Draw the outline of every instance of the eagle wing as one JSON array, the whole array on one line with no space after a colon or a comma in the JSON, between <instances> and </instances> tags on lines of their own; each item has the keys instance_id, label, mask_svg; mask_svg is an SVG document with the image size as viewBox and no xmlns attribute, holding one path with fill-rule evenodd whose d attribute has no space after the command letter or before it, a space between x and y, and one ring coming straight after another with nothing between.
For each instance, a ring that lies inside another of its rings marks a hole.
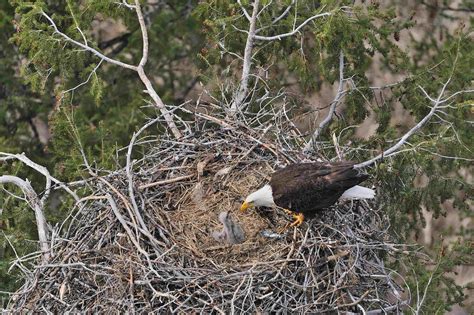
<instances>
[{"instance_id":1,"label":"eagle wing","mask_svg":"<svg viewBox=\"0 0 474 315\"><path fill-rule=\"evenodd\" d=\"M273 193L273 199L278 206L298 212L308 214L328 207L335 203L346 190L356 185L365 180L368 176L360 173L353 168L354 162L340 162L328 163L304 163L294 164L277 171L273 174L270 183Z\"/></svg>"}]
</instances>

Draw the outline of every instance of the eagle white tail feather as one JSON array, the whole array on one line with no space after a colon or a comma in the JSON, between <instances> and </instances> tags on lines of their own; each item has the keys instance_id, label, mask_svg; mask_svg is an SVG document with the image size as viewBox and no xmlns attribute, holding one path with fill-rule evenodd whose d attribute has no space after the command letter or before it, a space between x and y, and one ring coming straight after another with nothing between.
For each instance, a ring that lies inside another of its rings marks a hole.
<instances>
[{"instance_id":1,"label":"eagle white tail feather","mask_svg":"<svg viewBox=\"0 0 474 315\"><path fill-rule=\"evenodd\" d=\"M347 190L342 194L341 198L346 199L371 199L375 197L375 191L369 188L364 187L360 186L355 186Z\"/></svg>"}]
</instances>

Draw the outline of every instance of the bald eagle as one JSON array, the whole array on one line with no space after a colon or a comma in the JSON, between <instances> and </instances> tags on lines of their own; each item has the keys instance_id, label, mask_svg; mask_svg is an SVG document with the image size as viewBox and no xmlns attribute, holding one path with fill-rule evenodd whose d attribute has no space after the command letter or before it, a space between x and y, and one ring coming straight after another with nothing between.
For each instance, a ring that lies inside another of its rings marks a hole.
<instances>
[{"instance_id":1,"label":"bald eagle","mask_svg":"<svg viewBox=\"0 0 474 315\"><path fill-rule=\"evenodd\" d=\"M341 162L326 162L298 163L290 165L277 171L272 174L270 182L258 190L247 196L240 209L243 213L249 208L255 206L277 207L282 208L293 216L295 220L290 226L299 226L303 221L306 215L312 214L329 207L337 202L339 198L350 199L365 199L374 198L375 194L374 190L357 185L367 179L369 175L358 172L360 171L354 168L355 163L347 161Z\"/></svg>"}]
</instances>

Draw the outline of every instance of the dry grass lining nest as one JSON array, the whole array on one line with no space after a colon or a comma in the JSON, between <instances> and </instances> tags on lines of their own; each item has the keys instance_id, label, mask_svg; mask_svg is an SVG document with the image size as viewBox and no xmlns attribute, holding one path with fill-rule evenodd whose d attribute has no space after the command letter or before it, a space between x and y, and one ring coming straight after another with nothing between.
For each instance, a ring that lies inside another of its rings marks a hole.
<instances>
[{"instance_id":1,"label":"dry grass lining nest","mask_svg":"<svg viewBox=\"0 0 474 315\"><path fill-rule=\"evenodd\" d=\"M397 312L403 307L403 290L393 278L394 274L385 268L382 261L400 249L392 243L387 230L389 225L385 213L375 205L364 202L341 203L319 214L298 228L291 228L285 235L275 233L291 219L281 211L272 209L256 209L243 214L237 211L244 197L267 181L272 171L287 164L305 160L290 133L266 127L250 129L242 126L214 125L204 127L201 121L192 126L193 134L177 141L166 136L142 141L143 156L133 163L133 175L124 168L108 175L89 179L85 186L88 193L74 208L66 224L54 230L52 244L53 258L46 264L38 264L17 293L11 297L10 306L11 311L68 312L95 312L212 313L267 313L280 311L286 313L343 312ZM210 234L221 227L217 216L227 210L245 231L245 241L241 244L231 245L216 241Z\"/></svg>"}]
</instances>

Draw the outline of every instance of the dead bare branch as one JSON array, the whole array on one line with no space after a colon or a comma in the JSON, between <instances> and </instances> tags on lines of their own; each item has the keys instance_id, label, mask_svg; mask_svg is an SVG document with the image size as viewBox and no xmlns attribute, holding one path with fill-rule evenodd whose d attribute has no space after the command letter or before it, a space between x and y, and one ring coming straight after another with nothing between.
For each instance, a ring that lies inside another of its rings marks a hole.
<instances>
[{"instance_id":1,"label":"dead bare branch","mask_svg":"<svg viewBox=\"0 0 474 315\"><path fill-rule=\"evenodd\" d=\"M377 162L385 157L396 155L399 151L401 147L407 143L408 139L424 126L436 113L440 105L444 103L452 97L443 98L445 91L451 80L451 76L443 85L437 97L438 98L433 98L427 93L423 87L419 86L418 87L423 93L428 100L432 103L431 109L426 116L421 119L420 121L401 137L399 141L391 147L385 150L380 154L373 158L364 162L358 164L353 167L360 168L369 166ZM456 96L462 93L468 93L473 91L468 90L456 92Z\"/></svg>"},{"instance_id":2,"label":"dead bare branch","mask_svg":"<svg viewBox=\"0 0 474 315\"><path fill-rule=\"evenodd\" d=\"M313 149L315 142L318 138L321 133L329 124L332 120L337 106L340 102L344 94L343 88L344 84L344 55L341 50L339 58L339 80L338 87L336 95L330 105L329 111L326 117L321 121L319 125L314 132L307 144L303 147L303 152L307 153Z\"/></svg>"},{"instance_id":3,"label":"dead bare branch","mask_svg":"<svg viewBox=\"0 0 474 315\"><path fill-rule=\"evenodd\" d=\"M150 80L143 69L146 64L148 59L148 51L149 45L148 34L144 19L139 0L135 0L135 9L140 26L142 37L143 50L142 57L136 70L138 73L140 78L146 87L149 95L151 96L155 104L159 109L172 133L178 139L182 137L181 133L177 127L170 112L167 110L166 106L161 99L154 88Z\"/></svg>"},{"instance_id":4,"label":"dead bare branch","mask_svg":"<svg viewBox=\"0 0 474 315\"><path fill-rule=\"evenodd\" d=\"M235 115L235 114L241 107L242 103L244 99L247 95L248 89L248 84L250 73L251 66L252 62L252 52L254 40L256 26L257 16L259 5L259 0L255 0L253 3L253 8L252 15L250 19L250 24L244 54L241 78L239 88L235 96L234 95L234 100L231 106L231 115Z\"/></svg>"},{"instance_id":5,"label":"dead bare branch","mask_svg":"<svg viewBox=\"0 0 474 315\"><path fill-rule=\"evenodd\" d=\"M13 159L17 159L41 174L46 178L46 185L44 194L42 198L42 203L48 198L51 188L51 183L53 182L68 193L77 201L80 199L74 191L73 191L63 183L51 175L47 168L36 163L29 159L24 153L20 154L13 154L2 152L0 152L0 161L5 161Z\"/></svg>"},{"instance_id":6,"label":"dead bare branch","mask_svg":"<svg viewBox=\"0 0 474 315\"><path fill-rule=\"evenodd\" d=\"M311 17L307 19L303 22L297 27L292 30L292 31L285 33L272 36L265 36L255 35L253 39L265 41L280 40L286 37L288 37L292 36L296 34L305 26L310 22L318 18L330 16L333 13L327 12L319 14L318 14Z\"/></svg>"},{"instance_id":7,"label":"dead bare branch","mask_svg":"<svg viewBox=\"0 0 474 315\"><path fill-rule=\"evenodd\" d=\"M39 243L42 253L42 261L43 263L47 262L50 258L50 249L48 239L48 229L46 220L43 211L44 204L38 197L38 196L28 181L23 180L19 177L7 175L2 175L4 176L0 176L0 184L13 184L20 188L23 192L27 200L29 205L35 213L36 223L38 234Z\"/></svg>"},{"instance_id":8,"label":"dead bare branch","mask_svg":"<svg viewBox=\"0 0 474 315\"><path fill-rule=\"evenodd\" d=\"M99 51L89 46L85 39L85 43L78 42L59 30L55 22L49 15L44 12L41 12L42 16L45 17L53 28L55 33L67 41L93 54L103 60L120 67L132 70L137 72L148 93L153 100L155 105L159 110L171 131L176 138L181 138L182 135L175 123L172 115L168 110L154 88L150 80L144 70L144 67L148 58L148 48L149 46L148 35L141 8L139 1L135 0L135 5L133 6L128 5L127 7L135 9L140 26L142 37L143 50L141 59L138 66L131 65L112 58L108 57ZM80 85L72 89L73 90L80 86ZM84 34L81 30L80 34Z\"/></svg>"}]
</instances>

